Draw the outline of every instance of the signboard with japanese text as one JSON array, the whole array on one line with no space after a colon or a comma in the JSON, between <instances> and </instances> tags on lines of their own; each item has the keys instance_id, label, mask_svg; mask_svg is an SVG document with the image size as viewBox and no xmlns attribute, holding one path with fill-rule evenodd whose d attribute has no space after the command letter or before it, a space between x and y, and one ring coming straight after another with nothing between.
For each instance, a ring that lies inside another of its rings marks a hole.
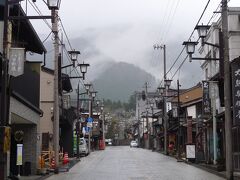
<instances>
[{"instance_id":1,"label":"signboard with japanese text","mask_svg":"<svg viewBox=\"0 0 240 180\"><path fill-rule=\"evenodd\" d=\"M203 115L208 116L211 114L211 105L210 101L211 102L209 94L209 82L207 81L202 81L203 94L202 105L202 111Z\"/></svg>"},{"instance_id":2,"label":"signboard with japanese text","mask_svg":"<svg viewBox=\"0 0 240 180\"><path fill-rule=\"evenodd\" d=\"M23 48L10 48L9 51L9 75L11 75L15 77L18 76L22 75L24 73L24 69L25 53L25 49Z\"/></svg>"},{"instance_id":3,"label":"signboard with japanese text","mask_svg":"<svg viewBox=\"0 0 240 180\"><path fill-rule=\"evenodd\" d=\"M22 166L22 162L23 148L23 144L17 144L17 160L16 165L20 166L21 164Z\"/></svg>"},{"instance_id":4,"label":"signboard with japanese text","mask_svg":"<svg viewBox=\"0 0 240 180\"><path fill-rule=\"evenodd\" d=\"M172 106L171 102L166 102L166 112L170 112L168 111L172 110Z\"/></svg>"},{"instance_id":5,"label":"signboard with japanese text","mask_svg":"<svg viewBox=\"0 0 240 180\"><path fill-rule=\"evenodd\" d=\"M240 124L240 58L237 58L231 62L232 80L232 94L233 112L233 121L234 125Z\"/></svg>"}]
</instances>

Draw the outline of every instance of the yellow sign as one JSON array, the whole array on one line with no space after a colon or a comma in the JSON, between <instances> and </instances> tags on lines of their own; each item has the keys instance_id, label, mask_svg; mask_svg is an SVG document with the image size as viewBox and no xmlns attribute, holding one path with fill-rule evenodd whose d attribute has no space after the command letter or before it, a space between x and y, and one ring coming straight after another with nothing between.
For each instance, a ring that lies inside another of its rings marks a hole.
<instances>
[{"instance_id":1,"label":"yellow sign","mask_svg":"<svg viewBox=\"0 0 240 180\"><path fill-rule=\"evenodd\" d=\"M10 151L10 146L11 138L11 134L10 127L5 127L4 134L4 153L8 153L6 152Z\"/></svg>"}]
</instances>

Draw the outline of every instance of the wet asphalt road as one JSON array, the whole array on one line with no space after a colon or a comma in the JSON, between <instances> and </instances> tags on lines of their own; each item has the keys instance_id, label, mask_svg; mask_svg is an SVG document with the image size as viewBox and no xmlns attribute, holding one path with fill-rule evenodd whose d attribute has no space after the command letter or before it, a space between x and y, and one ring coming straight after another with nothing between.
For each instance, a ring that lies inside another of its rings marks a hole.
<instances>
[{"instance_id":1,"label":"wet asphalt road","mask_svg":"<svg viewBox=\"0 0 240 180\"><path fill-rule=\"evenodd\" d=\"M118 147L107 147L107 149L103 151L97 151L93 152L87 157L83 157L80 162L70 169L70 171L65 173L61 173L57 175L54 175L46 180L223 180L223 178L217 176L182 162L176 162L176 159L166 156L156 152L139 148L131 148L127 146L120 146Z\"/></svg>"}]
</instances>

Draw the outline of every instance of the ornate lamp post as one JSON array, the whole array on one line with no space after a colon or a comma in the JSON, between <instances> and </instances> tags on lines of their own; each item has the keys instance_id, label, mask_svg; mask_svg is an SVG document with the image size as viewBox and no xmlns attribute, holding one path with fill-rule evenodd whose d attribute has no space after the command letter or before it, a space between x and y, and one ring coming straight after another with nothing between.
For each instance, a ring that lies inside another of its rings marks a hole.
<instances>
[{"instance_id":1,"label":"ornate lamp post","mask_svg":"<svg viewBox=\"0 0 240 180\"><path fill-rule=\"evenodd\" d=\"M77 60L78 56L80 53L80 51L76 51L75 50L71 51L69 51L67 52L71 55L70 56L73 63L73 67L75 67L75 63Z\"/></svg>"}]
</instances>

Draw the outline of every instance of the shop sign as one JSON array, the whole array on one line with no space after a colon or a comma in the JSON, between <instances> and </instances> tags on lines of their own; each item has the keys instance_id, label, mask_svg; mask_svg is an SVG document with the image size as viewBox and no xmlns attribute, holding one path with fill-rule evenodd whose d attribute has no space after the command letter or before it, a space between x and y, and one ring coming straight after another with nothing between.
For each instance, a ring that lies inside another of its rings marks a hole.
<instances>
[{"instance_id":1,"label":"shop sign","mask_svg":"<svg viewBox=\"0 0 240 180\"><path fill-rule=\"evenodd\" d=\"M233 60L231 64L232 76L232 92L233 110L233 121L234 125L240 124L240 58L236 58L238 59Z\"/></svg>"},{"instance_id":2,"label":"shop sign","mask_svg":"<svg viewBox=\"0 0 240 180\"><path fill-rule=\"evenodd\" d=\"M211 102L209 94L209 82L207 81L202 81L203 89L202 105L202 109L203 115L208 116L211 114L211 105L210 101Z\"/></svg>"}]
</instances>

